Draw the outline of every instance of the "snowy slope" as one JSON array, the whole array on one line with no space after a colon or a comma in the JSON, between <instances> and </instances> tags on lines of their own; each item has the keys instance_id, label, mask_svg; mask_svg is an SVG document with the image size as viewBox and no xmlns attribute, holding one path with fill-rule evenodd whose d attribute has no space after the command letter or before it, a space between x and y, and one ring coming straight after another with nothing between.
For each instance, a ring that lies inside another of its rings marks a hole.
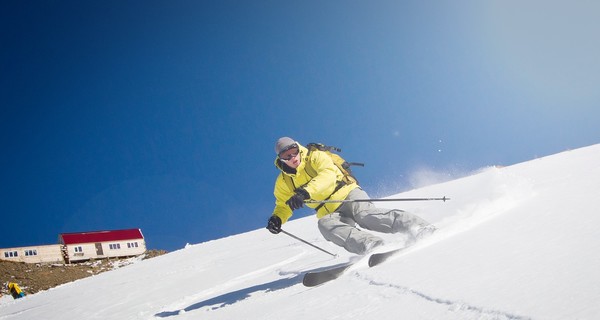
<instances>
[{"instance_id":1,"label":"snowy slope","mask_svg":"<svg viewBox=\"0 0 600 320\"><path fill-rule=\"evenodd\" d=\"M201 319L551 319L600 319L600 242L598 201L600 197L600 144L503 168L488 168L468 177L400 194L393 197L447 196L453 199L447 202L405 202L396 204L437 224L441 229L435 235L379 266L371 269L362 261L340 279L319 287L305 288L301 283L303 272L357 258L322 239L316 227L316 218L310 217L293 221L285 225L286 230L340 255L336 259L282 234L275 236L264 229L196 245L153 259L72 283L16 301L5 297L0 303L0 319ZM391 246L402 244L402 237L385 235Z\"/></svg>"}]
</instances>

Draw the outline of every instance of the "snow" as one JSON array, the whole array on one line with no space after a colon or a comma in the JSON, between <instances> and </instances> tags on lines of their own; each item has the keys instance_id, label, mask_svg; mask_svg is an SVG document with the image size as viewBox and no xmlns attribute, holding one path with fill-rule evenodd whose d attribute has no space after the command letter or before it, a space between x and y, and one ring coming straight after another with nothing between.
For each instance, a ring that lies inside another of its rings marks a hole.
<instances>
[{"instance_id":1,"label":"snow","mask_svg":"<svg viewBox=\"0 0 600 320\"><path fill-rule=\"evenodd\" d=\"M0 298L0 319L174 319L423 319L596 319L600 317L600 243L600 214L596 206L600 196L600 145L594 145L503 168L489 167L467 177L398 194L392 197L450 197L450 202L432 201L395 203L398 207L415 213L436 224L440 231L377 267L368 268L365 261L322 239L317 229L315 216L299 219L283 225L287 231L340 256L335 258L284 235L273 235L263 229L195 245L188 245L183 249L16 300L6 297ZM306 288L301 283L303 272L349 261L358 260L354 267L339 279L318 287ZM404 239L398 235L384 235L389 248L401 245ZM392 207L394 203L384 202L379 206Z\"/></svg>"}]
</instances>

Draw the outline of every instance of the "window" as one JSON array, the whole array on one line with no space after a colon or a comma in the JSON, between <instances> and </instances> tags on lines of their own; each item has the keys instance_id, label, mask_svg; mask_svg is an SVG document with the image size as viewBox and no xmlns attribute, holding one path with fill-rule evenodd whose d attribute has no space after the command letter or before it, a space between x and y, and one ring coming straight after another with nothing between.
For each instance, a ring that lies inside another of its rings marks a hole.
<instances>
[{"instance_id":1,"label":"window","mask_svg":"<svg viewBox=\"0 0 600 320\"><path fill-rule=\"evenodd\" d=\"M37 250L33 249L34 250L29 249L31 250L25 250L25 256L37 256Z\"/></svg>"},{"instance_id":2,"label":"window","mask_svg":"<svg viewBox=\"0 0 600 320\"><path fill-rule=\"evenodd\" d=\"M128 248L137 248L139 247L137 242L133 242L131 243L127 243Z\"/></svg>"},{"instance_id":3,"label":"window","mask_svg":"<svg viewBox=\"0 0 600 320\"><path fill-rule=\"evenodd\" d=\"M82 246L75 246L77 247L73 247L75 254L74 252L74 256L84 256L83 250Z\"/></svg>"},{"instance_id":4,"label":"window","mask_svg":"<svg viewBox=\"0 0 600 320\"><path fill-rule=\"evenodd\" d=\"M4 252L4 254L5 258L9 258L18 257L18 252L16 251L7 251L9 252Z\"/></svg>"},{"instance_id":5,"label":"window","mask_svg":"<svg viewBox=\"0 0 600 320\"><path fill-rule=\"evenodd\" d=\"M111 250L119 250L120 248L120 244L109 244L110 251Z\"/></svg>"}]
</instances>

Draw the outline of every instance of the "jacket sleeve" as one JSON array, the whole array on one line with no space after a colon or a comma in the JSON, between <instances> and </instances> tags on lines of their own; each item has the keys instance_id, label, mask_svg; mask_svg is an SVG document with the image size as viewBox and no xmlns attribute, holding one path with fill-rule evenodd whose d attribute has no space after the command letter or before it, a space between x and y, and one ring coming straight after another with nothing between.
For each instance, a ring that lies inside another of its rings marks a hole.
<instances>
[{"instance_id":1,"label":"jacket sleeve","mask_svg":"<svg viewBox=\"0 0 600 320\"><path fill-rule=\"evenodd\" d=\"M338 178L338 173L339 171L329 156L323 152L319 151L313 151L310 158L312 168L316 171L317 175L311 179L307 185L303 188L310 194L312 200L324 200L334 192Z\"/></svg>"},{"instance_id":2,"label":"jacket sleeve","mask_svg":"<svg viewBox=\"0 0 600 320\"><path fill-rule=\"evenodd\" d=\"M281 173L277 178L274 189L275 202L275 206L273 214L279 217L283 223L287 222L293 213L291 209L285 202L294 194L293 190L289 190L289 188L283 179L284 179Z\"/></svg>"}]
</instances>

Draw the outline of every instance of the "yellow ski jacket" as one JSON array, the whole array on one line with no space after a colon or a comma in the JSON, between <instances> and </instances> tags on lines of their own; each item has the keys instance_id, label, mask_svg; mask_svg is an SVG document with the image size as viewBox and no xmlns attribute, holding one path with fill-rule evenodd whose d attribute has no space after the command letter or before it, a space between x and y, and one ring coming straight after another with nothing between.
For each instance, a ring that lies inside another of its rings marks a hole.
<instances>
[{"instance_id":1,"label":"yellow ski jacket","mask_svg":"<svg viewBox=\"0 0 600 320\"><path fill-rule=\"evenodd\" d=\"M274 195L276 199L273 214L279 217L283 223L287 222L293 213L290 207L285 203L294 193L295 189L303 186L310 196L310 200L344 200L351 191L359 186L355 183L347 184L342 183L343 174L333 162L330 156L323 152L318 150L314 150L310 152L307 148L298 144L301 161L295 172L277 157L275 160L275 166L281 171L276 180L274 190ZM342 203L329 203L322 205L317 203L315 204L305 204L309 207L317 209L317 217L320 218L335 211ZM307 162L310 162L312 167L317 174L313 177L307 173L306 166ZM291 179L293 188L291 189L284 179Z\"/></svg>"},{"instance_id":2,"label":"yellow ski jacket","mask_svg":"<svg viewBox=\"0 0 600 320\"><path fill-rule=\"evenodd\" d=\"M24 294L20 287L19 288L18 284L11 282L9 282L7 288L8 290L15 299L22 297Z\"/></svg>"}]
</instances>

